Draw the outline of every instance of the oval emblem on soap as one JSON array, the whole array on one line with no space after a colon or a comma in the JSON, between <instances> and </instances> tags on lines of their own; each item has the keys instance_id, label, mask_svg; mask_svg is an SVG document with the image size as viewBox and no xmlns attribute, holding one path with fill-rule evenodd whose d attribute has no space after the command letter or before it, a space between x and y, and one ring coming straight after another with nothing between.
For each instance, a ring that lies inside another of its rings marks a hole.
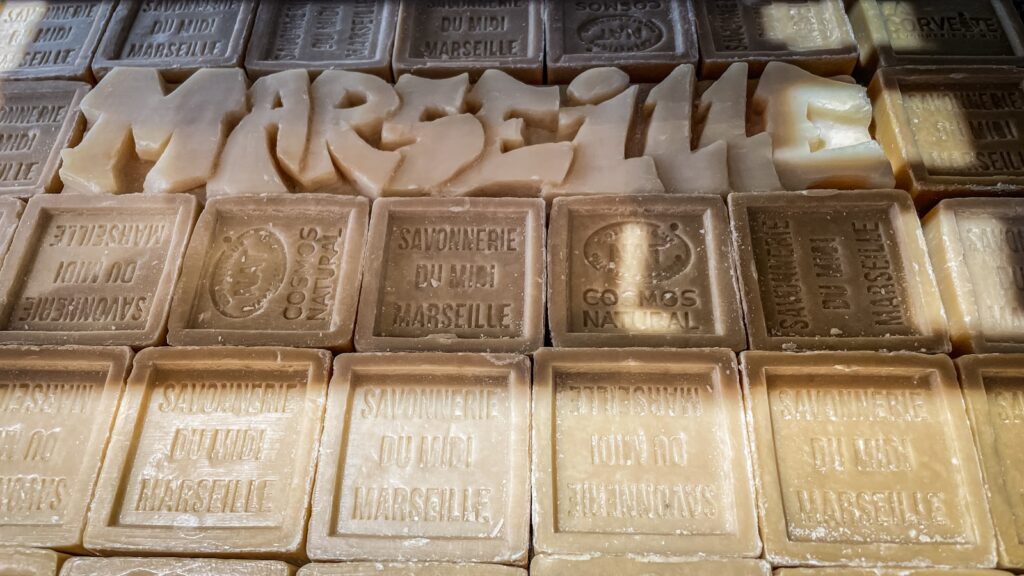
<instances>
[{"instance_id":1,"label":"oval emblem on soap","mask_svg":"<svg viewBox=\"0 0 1024 576\"><path fill-rule=\"evenodd\" d=\"M579 40L586 46L589 52L606 53L623 53L642 52L656 47L664 39L664 32L657 22L631 15L600 17L586 21L579 26L578 31Z\"/></svg>"},{"instance_id":2,"label":"oval emblem on soap","mask_svg":"<svg viewBox=\"0 0 1024 576\"><path fill-rule=\"evenodd\" d=\"M610 224L602 227L591 234L584 243L584 257L592 268L626 282L661 282L674 278L686 270L692 261L693 252L688 241L679 234L679 223L662 224L646 221L630 221Z\"/></svg>"},{"instance_id":3,"label":"oval emblem on soap","mask_svg":"<svg viewBox=\"0 0 1024 576\"><path fill-rule=\"evenodd\" d=\"M287 254L283 243L277 234L265 228L252 228L234 237L228 236L222 239L226 245L214 265L210 280L210 295L215 309L226 317L239 319L252 316L265 308L269 300L282 286L285 274Z\"/></svg>"}]
</instances>

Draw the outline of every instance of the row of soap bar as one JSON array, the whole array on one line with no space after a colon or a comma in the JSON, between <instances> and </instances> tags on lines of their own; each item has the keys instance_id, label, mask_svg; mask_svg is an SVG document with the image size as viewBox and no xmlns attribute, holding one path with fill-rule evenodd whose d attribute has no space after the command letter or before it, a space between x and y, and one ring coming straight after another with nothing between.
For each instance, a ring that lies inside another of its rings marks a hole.
<instances>
[{"instance_id":1,"label":"row of soap bar","mask_svg":"<svg viewBox=\"0 0 1024 576\"><path fill-rule=\"evenodd\" d=\"M480 562L525 565L531 553L578 557L623 556L652 559L763 557L774 566L1024 567L1019 518L1024 512L1024 457L1017 448L1024 420L1024 354L970 355L957 360L920 354L743 352L739 358L725 349L542 349L530 358L504 354L342 354L333 360L327 352L284 348L148 348L133 357L127 347L0 348L0 453L4 458L0 537L7 544L121 555L184 555L295 560Z\"/></svg>"}]
</instances>

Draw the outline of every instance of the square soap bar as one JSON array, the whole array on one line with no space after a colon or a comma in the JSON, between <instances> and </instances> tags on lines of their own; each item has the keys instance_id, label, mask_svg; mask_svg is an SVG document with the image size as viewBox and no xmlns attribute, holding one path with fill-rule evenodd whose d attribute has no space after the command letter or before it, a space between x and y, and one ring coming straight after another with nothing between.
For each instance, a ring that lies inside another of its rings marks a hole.
<instances>
[{"instance_id":1,"label":"square soap bar","mask_svg":"<svg viewBox=\"0 0 1024 576\"><path fill-rule=\"evenodd\" d=\"M85 531L85 546L95 553L222 556L303 560L304 537L330 363L329 352L280 348L150 348L138 353L116 421Z\"/></svg>"},{"instance_id":2,"label":"square soap bar","mask_svg":"<svg viewBox=\"0 0 1024 576\"><path fill-rule=\"evenodd\" d=\"M798 354L771 352L743 352L741 356L744 390L756 463L760 519L766 559L776 566L804 565L990 567L996 565L994 537L981 470L953 365L948 357L904 353L890 354L867 352Z\"/></svg>"},{"instance_id":3,"label":"square soap bar","mask_svg":"<svg viewBox=\"0 0 1024 576\"><path fill-rule=\"evenodd\" d=\"M0 343L152 346L162 342L171 296L196 211L196 200L190 196L150 196L134 195L115 197L77 194L39 195L29 200L0 274Z\"/></svg>"},{"instance_id":4,"label":"square soap bar","mask_svg":"<svg viewBox=\"0 0 1024 576\"><path fill-rule=\"evenodd\" d=\"M1011 68L980 68L883 69L877 73L869 88L873 106L875 137L888 155L896 176L897 186L909 191L920 208L947 197L1024 194L1024 136L1020 133L1024 122L1024 70Z\"/></svg>"},{"instance_id":5,"label":"square soap bar","mask_svg":"<svg viewBox=\"0 0 1024 576\"><path fill-rule=\"evenodd\" d=\"M527 576L527 570L520 568L488 564L446 563L367 563L351 562L349 563L313 563L303 566L299 571L299 576Z\"/></svg>"},{"instance_id":6,"label":"square soap bar","mask_svg":"<svg viewBox=\"0 0 1024 576\"><path fill-rule=\"evenodd\" d=\"M569 346L618 347L649 346L745 348L746 340L733 263L727 210L720 197L709 195L643 195L639 196L569 197L555 198L551 212L548 245L548 314L553 344L557 347Z\"/></svg>"},{"instance_id":7,"label":"square soap bar","mask_svg":"<svg viewBox=\"0 0 1024 576\"><path fill-rule=\"evenodd\" d=\"M219 0L215 1L168 0L159 2L120 2L117 7L103 37L92 66L95 77L101 78L116 66L158 68L168 81L182 81L200 68L229 68L241 65L255 13L255 0Z\"/></svg>"},{"instance_id":8,"label":"square soap bar","mask_svg":"<svg viewBox=\"0 0 1024 576\"><path fill-rule=\"evenodd\" d=\"M697 37L691 0L666 0L654 2L585 2L548 0L545 5L547 82L551 84L566 84L585 70L596 67L613 66L626 71L634 82L659 82L680 64L696 64L698 57Z\"/></svg>"},{"instance_id":9,"label":"square soap bar","mask_svg":"<svg viewBox=\"0 0 1024 576\"><path fill-rule=\"evenodd\" d=\"M306 69L314 73L332 69L350 70L374 74L385 79L391 79L391 51L394 41L399 0L363 0L352 2L339 2L335 0L291 0L262 2L259 6L253 31L247 49L245 66L250 76L255 77L296 68Z\"/></svg>"},{"instance_id":10,"label":"square soap bar","mask_svg":"<svg viewBox=\"0 0 1024 576\"><path fill-rule=\"evenodd\" d=\"M842 0L809 0L794 2L751 2L747 0L695 0L696 17L701 53L701 74L703 78L718 78L734 62L747 62L751 76L759 75L769 61L782 61L797 65L820 76L831 76L852 74L858 59L858 49Z\"/></svg>"},{"instance_id":11,"label":"square soap bar","mask_svg":"<svg viewBox=\"0 0 1024 576\"><path fill-rule=\"evenodd\" d=\"M10 547L0 547L0 574L15 576L57 576L66 558L65 555L49 550L34 548Z\"/></svg>"},{"instance_id":12,"label":"square soap bar","mask_svg":"<svg viewBox=\"0 0 1024 576\"><path fill-rule=\"evenodd\" d=\"M130 349L121 347L56 347L50 348L0 347L0 460L3 464L2 486L6 486L0 511L0 540L3 544L53 548L76 553L83 553L82 538L87 512L124 384L131 355Z\"/></svg>"},{"instance_id":13,"label":"square soap bar","mask_svg":"<svg viewBox=\"0 0 1024 576\"><path fill-rule=\"evenodd\" d=\"M928 261L921 226L909 196L900 190L826 191L732 194L729 200L742 294L751 349L777 350L903 350L947 353L949 346L946 322L932 269Z\"/></svg>"},{"instance_id":14,"label":"square soap bar","mask_svg":"<svg viewBox=\"0 0 1024 576\"><path fill-rule=\"evenodd\" d=\"M10 1L0 6L0 79L9 80L21 79L38 80L92 80L91 63L103 32L110 18L115 2L111 0L93 0L79 1L59 0L46 2Z\"/></svg>"},{"instance_id":15,"label":"square soap bar","mask_svg":"<svg viewBox=\"0 0 1024 576\"><path fill-rule=\"evenodd\" d=\"M644 561L621 557L608 557L593 559L572 559L547 556L536 556L531 563L530 572L532 576L715 576L770 576L771 568L766 562L755 560L708 560L681 562L660 562Z\"/></svg>"},{"instance_id":16,"label":"square soap bar","mask_svg":"<svg viewBox=\"0 0 1024 576\"><path fill-rule=\"evenodd\" d=\"M294 567L280 561L233 560L194 558L97 558L79 557L68 560L60 576L126 576L140 574L188 576L292 576L295 572Z\"/></svg>"},{"instance_id":17,"label":"square soap bar","mask_svg":"<svg viewBox=\"0 0 1024 576\"><path fill-rule=\"evenodd\" d=\"M544 49L543 24L541 18L542 0L512 0L507 2L441 2L405 1L401 3L393 59L393 70L395 77L408 73L426 77L445 78L467 72L475 82L486 69L499 69L524 82L538 84L544 81Z\"/></svg>"},{"instance_id":18,"label":"square soap bar","mask_svg":"<svg viewBox=\"0 0 1024 576\"><path fill-rule=\"evenodd\" d=\"M314 560L481 562L525 565L528 557L530 521L529 464L530 383L529 360L524 356L422 353L418 354L348 354L337 357L330 390L310 523L308 554Z\"/></svg>"},{"instance_id":19,"label":"square soap bar","mask_svg":"<svg viewBox=\"0 0 1024 576\"><path fill-rule=\"evenodd\" d=\"M645 555L662 557L729 556L758 556L761 550L754 504L754 491L735 356L730 350L542 349L535 354L533 412L534 551L539 554L588 555Z\"/></svg>"},{"instance_id":20,"label":"square soap bar","mask_svg":"<svg viewBox=\"0 0 1024 576\"><path fill-rule=\"evenodd\" d=\"M25 205L17 199L11 198L0 197L0 265L2 263L13 238L21 215Z\"/></svg>"},{"instance_id":21,"label":"square soap bar","mask_svg":"<svg viewBox=\"0 0 1024 576\"><path fill-rule=\"evenodd\" d=\"M996 533L998 560L998 566L1017 570L1024 569L1024 452L1020 448L1021 435L1024 430L1024 354L987 354L965 356L958 359L957 364L974 436L985 476Z\"/></svg>"},{"instance_id":22,"label":"square soap bar","mask_svg":"<svg viewBox=\"0 0 1024 576\"><path fill-rule=\"evenodd\" d=\"M361 291L354 346L361 351L397 351L406 350L529 353L543 345L545 201L538 199L502 198L387 198L374 201L367 246L368 259Z\"/></svg>"},{"instance_id":23,"label":"square soap bar","mask_svg":"<svg viewBox=\"0 0 1024 576\"><path fill-rule=\"evenodd\" d=\"M177 285L168 323L168 342L173 345L266 345L351 349L369 207L365 198L318 194L229 197L210 199L196 224L183 264L181 279Z\"/></svg>"}]
</instances>

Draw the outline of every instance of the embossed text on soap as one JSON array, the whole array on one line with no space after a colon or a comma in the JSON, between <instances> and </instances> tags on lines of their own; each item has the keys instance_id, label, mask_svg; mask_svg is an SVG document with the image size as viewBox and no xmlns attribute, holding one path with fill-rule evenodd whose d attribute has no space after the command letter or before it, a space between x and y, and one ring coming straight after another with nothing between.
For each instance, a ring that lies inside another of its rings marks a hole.
<instances>
[{"instance_id":1,"label":"embossed text on soap","mask_svg":"<svg viewBox=\"0 0 1024 576\"><path fill-rule=\"evenodd\" d=\"M965 211L957 214L956 220L965 262L971 278L971 285L987 341L1015 341L1014 335L1024 331L1024 218L1003 218L993 214L975 214Z\"/></svg>"},{"instance_id":2,"label":"embossed text on soap","mask_svg":"<svg viewBox=\"0 0 1024 576\"><path fill-rule=\"evenodd\" d=\"M127 61L171 59L198 59L227 56L231 39L237 25L237 14L244 0L204 0L200 1L158 0L142 2L136 13L125 41L121 44L117 57Z\"/></svg>"}]
</instances>

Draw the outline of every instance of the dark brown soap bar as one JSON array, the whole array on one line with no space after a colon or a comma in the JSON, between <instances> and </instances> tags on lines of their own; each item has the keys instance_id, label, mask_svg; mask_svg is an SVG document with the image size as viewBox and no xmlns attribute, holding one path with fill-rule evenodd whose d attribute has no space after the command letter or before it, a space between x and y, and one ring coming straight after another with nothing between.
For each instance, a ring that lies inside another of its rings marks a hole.
<instances>
[{"instance_id":1,"label":"dark brown soap bar","mask_svg":"<svg viewBox=\"0 0 1024 576\"><path fill-rule=\"evenodd\" d=\"M0 79L62 80L92 80L90 65L100 39L113 10L113 0L91 1L70 1L59 0L47 2L5 2L0 9Z\"/></svg>"},{"instance_id":2,"label":"dark brown soap bar","mask_svg":"<svg viewBox=\"0 0 1024 576\"><path fill-rule=\"evenodd\" d=\"M264 1L259 7L247 51L245 65L250 76L257 77L284 70L300 68L316 72L331 69L341 69L370 73L391 80L391 55L397 19L398 0L364 0L345 2L333 0Z\"/></svg>"},{"instance_id":3,"label":"dark brown soap bar","mask_svg":"<svg viewBox=\"0 0 1024 576\"><path fill-rule=\"evenodd\" d=\"M200 68L218 68L239 66L242 62L246 44L255 14L255 0L161 0L163 1L123 2L119 4L104 35L92 67L95 77L100 78L116 66L160 68L167 80L180 82Z\"/></svg>"},{"instance_id":4,"label":"dark brown soap bar","mask_svg":"<svg viewBox=\"0 0 1024 576\"><path fill-rule=\"evenodd\" d=\"M445 2L412 0L401 3L393 62L394 76L411 73L421 76L442 78L468 72L474 82L486 69L499 69L523 81L536 84L543 83L544 54L541 0L522 0L471 2Z\"/></svg>"},{"instance_id":5,"label":"dark brown soap bar","mask_svg":"<svg viewBox=\"0 0 1024 576\"><path fill-rule=\"evenodd\" d=\"M698 55L697 38L691 0L563 1L552 0L545 4L547 78L549 83L566 83L587 69L604 66L614 66L626 71L635 82L659 82L679 64L696 64Z\"/></svg>"}]
</instances>

